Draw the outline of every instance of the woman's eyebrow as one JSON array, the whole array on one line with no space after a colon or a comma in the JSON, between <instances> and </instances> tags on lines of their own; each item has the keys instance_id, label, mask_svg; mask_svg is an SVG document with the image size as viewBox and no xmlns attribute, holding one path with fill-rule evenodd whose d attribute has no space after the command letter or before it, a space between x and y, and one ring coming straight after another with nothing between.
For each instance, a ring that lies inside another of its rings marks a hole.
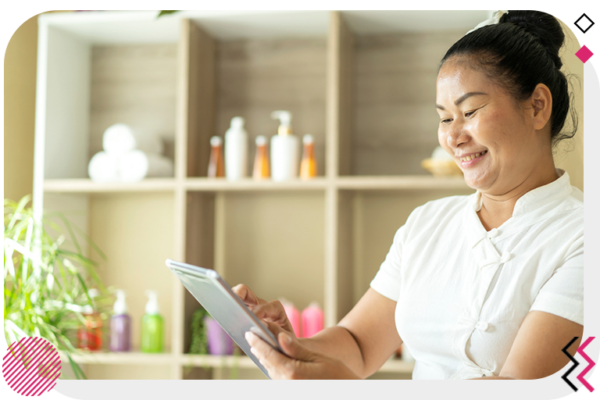
<instances>
[{"instance_id":1,"label":"woman's eyebrow","mask_svg":"<svg viewBox=\"0 0 600 400\"><path fill-rule=\"evenodd\" d=\"M468 92L463 95L456 100L455 99L454 104L458 106L461 103L468 98L475 95L487 95L487 93L479 92ZM436 104L436 108L443 110L445 110L446 109L442 106L438 104Z\"/></svg>"}]
</instances>

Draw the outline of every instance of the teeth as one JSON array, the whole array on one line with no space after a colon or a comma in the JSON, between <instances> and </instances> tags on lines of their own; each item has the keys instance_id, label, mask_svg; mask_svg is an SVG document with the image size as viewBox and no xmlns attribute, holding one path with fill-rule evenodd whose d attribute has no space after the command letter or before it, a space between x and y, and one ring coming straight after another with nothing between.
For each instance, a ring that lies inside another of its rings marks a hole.
<instances>
[{"instance_id":1,"label":"teeth","mask_svg":"<svg viewBox=\"0 0 600 400\"><path fill-rule=\"evenodd\" d=\"M460 158L461 161L469 161L482 155L486 153L488 151L482 151L484 152L477 153L473 155L468 156Z\"/></svg>"}]
</instances>

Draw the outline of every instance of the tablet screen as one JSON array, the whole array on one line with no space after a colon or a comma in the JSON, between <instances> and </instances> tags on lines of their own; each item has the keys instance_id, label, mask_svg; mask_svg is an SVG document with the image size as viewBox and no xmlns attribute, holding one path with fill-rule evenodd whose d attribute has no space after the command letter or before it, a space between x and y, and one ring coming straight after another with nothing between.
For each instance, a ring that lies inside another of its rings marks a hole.
<instances>
[{"instance_id":1,"label":"tablet screen","mask_svg":"<svg viewBox=\"0 0 600 400\"><path fill-rule=\"evenodd\" d=\"M247 331L252 331L276 349L281 351L274 336L245 305L222 278L215 271L167 259L166 264L176 275L181 282L196 299L219 324L235 342L254 362L266 376L270 378L266 369L250 351L250 347L244 336Z\"/></svg>"}]
</instances>

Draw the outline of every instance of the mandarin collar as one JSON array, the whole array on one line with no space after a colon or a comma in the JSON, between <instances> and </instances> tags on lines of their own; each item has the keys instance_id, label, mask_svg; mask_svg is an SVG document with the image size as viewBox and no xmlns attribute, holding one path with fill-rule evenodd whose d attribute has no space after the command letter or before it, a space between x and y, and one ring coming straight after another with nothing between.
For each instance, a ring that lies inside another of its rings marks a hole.
<instances>
[{"instance_id":1,"label":"mandarin collar","mask_svg":"<svg viewBox=\"0 0 600 400\"><path fill-rule=\"evenodd\" d=\"M486 231L481 222L477 213L481 209L482 203L481 193L478 191L470 196L466 219L468 227L466 231L469 238L469 242L474 246L484 238L488 237L492 238L498 235L498 230L503 231L515 222L515 217L521 217L535 210L541 209L546 204L563 199L571 194L573 190L570 181L568 173L561 169L556 169L559 178L548 184L529 191L519 198L516 202L512 217L507 220L500 228Z\"/></svg>"}]
</instances>

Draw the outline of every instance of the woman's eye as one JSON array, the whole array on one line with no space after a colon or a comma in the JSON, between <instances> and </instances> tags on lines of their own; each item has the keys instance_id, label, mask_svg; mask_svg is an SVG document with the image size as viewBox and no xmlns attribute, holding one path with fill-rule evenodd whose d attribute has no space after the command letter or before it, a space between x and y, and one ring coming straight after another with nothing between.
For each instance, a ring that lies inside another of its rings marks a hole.
<instances>
[{"instance_id":1,"label":"woman's eye","mask_svg":"<svg viewBox=\"0 0 600 400\"><path fill-rule=\"evenodd\" d=\"M447 122L451 121L451 119L445 119L441 120L441 123L444 124L449 123Z\"/></svg>"},{"instance_id":2,"label":"woman's eye","mask_svg":"<svg viewBox=\"0 0 600 400\"><path fill-rule=\"evenodd\" d=\"M469 112L465 113L465 117L469 117L473 115L477 110L476 110Z\"/></svg>"}]
</instances>

